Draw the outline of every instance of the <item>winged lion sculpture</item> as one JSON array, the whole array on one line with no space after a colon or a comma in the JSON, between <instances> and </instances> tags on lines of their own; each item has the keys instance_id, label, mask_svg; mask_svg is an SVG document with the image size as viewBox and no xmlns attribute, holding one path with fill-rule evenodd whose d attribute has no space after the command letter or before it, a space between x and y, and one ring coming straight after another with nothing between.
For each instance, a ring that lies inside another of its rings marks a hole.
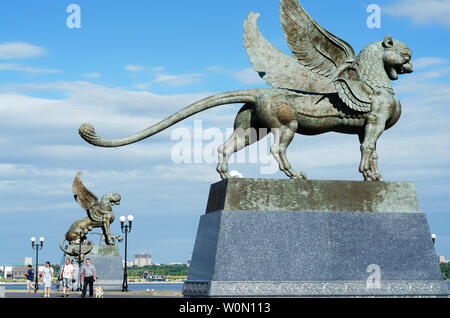
<instances>
[{"instance_id":1,"label":"winged lion sculpture","mask_svg":"<svg viewBox=\"0 0 450 318\"><path fill-rule=\"evenodd\" d=\"M87 217L78 220L73 223L69 230L62 238L60 242L60 247L62 251L71 256L78 256L81 248L81 258L90 252L93 247L93 243L87 240L86 236L93 228L101 228L103 233L103 237L106 245L115 245L115 240L122 241L122 237L119 235L110 234L110 225L114 220L115 216L111 206L120 204L121 196L117 193L113 192L105 194L99 201L96 195L85 187L81 180L81 172L78 172L73 182L72 187L73 194L76 201L87 213ZM69 242L68 246L64 246L65 241ZM80 240L82 241L80 245Z\"/></svg>"},{"instance_id":2,"label":"winged lion sculpture","mask_svg":"<svg viewBox=\"0 0 450 318\"><path fill-rule=\"evenodd\" d=\"M394 93L391 82L398 79L398 75L412 72L411 51L404 43L389 36L382 41L370 43L356 56L352 47L347 43L326 30L310 17L297 0L281 0L280 9L282 27L293 57L286 55L270 44L259 31L257 24L258 14L251 12L244 24L244 44L251 63L259 74L272 88L243 90L235 91L214 95L190 105L160 122L129 137L112 140L104 139L97 135L93 126L89 124L83 124L79 130L81 137L91 144L102 147L118 147L137 142L160 132L188 117L216 106L235 103L245 103L237 115L234 125L234 132L227 142L218 148L219 159L217 169L222 179L231 178L228 169L228 160L233 153L265 137L266 133L248 134L249 128L260 132L265 130L273 134L274 140L270 150L281 169L288 177L302 179L306 178L305 172L298 173L293 169L286 156L286 150L296 133L307 135L316 135L328 132L334 132L358 135L361 145L361 159L359 170L367 181L382 181L378 168L377 142L383 131L390 128L399 120L401 113L401 105Z\"/></svg>"}]
</instances>

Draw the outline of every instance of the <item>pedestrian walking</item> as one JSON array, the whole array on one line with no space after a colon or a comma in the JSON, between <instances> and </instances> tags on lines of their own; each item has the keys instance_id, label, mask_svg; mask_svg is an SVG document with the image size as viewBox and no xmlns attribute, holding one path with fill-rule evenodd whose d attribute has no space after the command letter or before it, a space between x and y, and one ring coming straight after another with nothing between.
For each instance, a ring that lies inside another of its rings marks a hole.
<instances>
[{"instance_id":1,"label":"pedestrian walking","mask_svg":"<svg viewBox=\"0 0 450 318\"><path fill-rule=\"evenodd\" d=\"M33 291L35 290L35 286L33 285L34 275L34 271L31 265L28 265L28 269L24 276L26 276L26 285L27 293L32 292L30 289L30 287Z\"/></svg>"},{"instance_id":2,"label":"pedestrian walking","mask_svg":"<svg viewBox=\"0 0 450 318\"><path fill-rule=\"evenodd\" d=\"M59 280L61 280L63 285L63 293L62 297L68 297L69 295L69 283L71 283L73 275L74 275L74 268L72 264L71 263L69 258L66 258L65 263L59 275Z\"/></svg>"},{"instance_id":3,"label":"pedestrian walking","mask_svg":"<svg viewBox=\"0 0 450 318\"><path fill-rule=\"evenodd\" d=\"M41 275L44 286L44 297L50 297L51 286L53 281L53 269L50 265L50 263L48 260L45 264L45 266Z\"/></svg>"},{"instance_id":4,"label":"pedestrian walking","mask_svg":"<svg viewBox=\"0 0 450 318\"><path fill-rule=\"evenodd\" d=\"M81 278L83 282L83 287L81 297L85 297L87 289L88 284L89 286L89 296L92 297L94 292L93 287L94 282L97 280L95 266L91 263L90 258L86 258L86 263L83 269L82 270Z\"/></svg>"}]
</instances>

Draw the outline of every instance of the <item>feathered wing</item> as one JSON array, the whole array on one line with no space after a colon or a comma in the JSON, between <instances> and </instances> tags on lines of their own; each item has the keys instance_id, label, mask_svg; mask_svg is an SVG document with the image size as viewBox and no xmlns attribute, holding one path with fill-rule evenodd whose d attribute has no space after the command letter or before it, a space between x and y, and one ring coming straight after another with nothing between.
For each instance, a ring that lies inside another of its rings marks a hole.
<instances>
[{"instance_id":1,"label":"feathered wing","mask_svg":"<svg viewBox=\"0 0 450 318\"><path fill-rule=\"evenodd\" d=\"M99 204L99 201L96 195L94 194L89 190L85 187L80 178L82 172L78 172L73 182L72 187L73 194L76 201L83 209L88 210L92 208L94 206Z\"/></svg>"},{"instance_id":2,"label":"feathered wing","mask_svg":"<svg viewBox=\"0 0 450 318\"><path fill-rule=\"evenodd\" d=\"M297 0L281 0L280 9L280 17L282 25L288 45L297 61L299 63L312 71L323 76L333 79L337 74L340 68L349 62L353 62L355 58L355 54L353 48L347 43L329 32L322 27L314 20L309 15L303 8Z\"/></svg>"},{"instance_id":3,"label":"feathered wing","mask_svg":"<svg viewBox=\"0 0 450 318\"><path fill-rule=\"evenodd\" d=\"M334 86L340 98L347 106L356 111L365 113L371 111L371 99L373 92L373 90L371 86L361 79L360 71L358 66L355 62L355 64L347 67L338 75L334 82Z\"/></svg>"},{"instance_id":4,"label":"feathered wing","mask_svg":"<svg viewBox=\"0 0 450 318\"><path fill-rule=\"evenodd\" d=\"M244 45L250 60L254 68L265 81L274 88L283 88L318 93L337 93L343 103L353 110L360 112L369 112L371 108L371 100L373 89L361 77L358 65L354 62L356 57L353 48L346 42L327 31L309 16L297 0L281 0L280 9L280 18L286 39L294 57L289 56L279 51L264 38L258 28L257 21L259 14L251 12L244 24Z\"/></svg>"},{"instance_id":5,"label":"feathered wing","mask_svg":"<svg viewBox=\"0 0 450 318\"><path fill-rule=\"evenodd\" d=\"M251 12L244 24L244 45L250 60L256 72L270 85L275 88L281 88L312 92L327 92L324 88L330 81L325 77L313 72L299 63L296 59L281 52L266 40L259 30L257 25L257 21L259 14Z\"/></svg>"},{"instance_id":6,"label":"feathered wing","mask_svg":"<svg viewBox=\"0 0 450 318\"><path fill-rule=\"evenodd\" d=\"M358 64L354 62L356 57L353 48L346 42L332 34L319 25L315 20L310 17L297 0L281 0L280 8L282 25L289 47L299 63L310 70L333 81L335 89L343 103L353 110L360 112L369 112L371 109L371 99L373 90L361 77Z\"/></svg>"}]
</instances>

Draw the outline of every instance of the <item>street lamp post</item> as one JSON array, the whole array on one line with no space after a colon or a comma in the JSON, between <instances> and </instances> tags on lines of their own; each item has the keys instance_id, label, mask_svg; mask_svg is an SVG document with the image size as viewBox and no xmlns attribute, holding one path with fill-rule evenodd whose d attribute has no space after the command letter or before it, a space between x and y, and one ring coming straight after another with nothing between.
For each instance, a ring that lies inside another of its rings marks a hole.
<instances>
[{"instance_id":1,"label":"street lamp post","mask_svg":"<svg viewBox=\"0 0 450 318\"><path fill-rule=\"evenodd\" d=\"M81 268L82 260L81 256L82 244L84 240L83 233L84 235L83 231L80 231L79 247L78 260L77 258L78 266L78 284L77 291L81 291L82 290L81 285Z\"/></svg>"},{"instance_id":2,"label":"street lamp post","mask_svg":"<svg viewBox=\"0 0 450 318\"><path fill-rule=\"evenodd\" d=\"M31 240L32 249L36 251L36 257L35 284L35 292L34 290L35 294L39 288L38 283L39 270L38 265L38 251L43 248L44 238L45 237L40 237L39 242L40 243L35 243L36 240L35 237L32 237Z\"/></svg>"},{"instance_id":3,"label":"street lamp post","mask_svg":"<svg viewBox=\"0 0 450 318\"><path fill-rule=\"evenodd\" d=\"M134 218L132 215L128 215L127 220L128 218L128 225L124 224L126 219L125 219L124 215L119 218L121 225L121 229L122 231L125 235L125 256L124 273L122 289L122 293L128 291L127 276L127 235L130 231L131 233L132 222Z\"/></svg>"}]
</instances>

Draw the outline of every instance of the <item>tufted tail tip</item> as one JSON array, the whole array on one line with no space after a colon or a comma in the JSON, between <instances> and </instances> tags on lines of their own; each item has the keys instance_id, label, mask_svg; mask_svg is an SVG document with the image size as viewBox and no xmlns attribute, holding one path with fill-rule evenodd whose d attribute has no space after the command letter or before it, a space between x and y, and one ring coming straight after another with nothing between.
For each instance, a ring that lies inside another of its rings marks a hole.
<instances>
[{"instance_id":1,"label":"tufted tail tip","mask_svg":"<svg viewBox=\"0 0 450 318\"><path fill-rule=\"evenodd\" d=\"M99 146L100 137L96 134L94 127L90 124L86 123L82 125L81 125L79 129L79 133L82 138L87 142L93 145Z\"/></svg>"}]
</instances>

